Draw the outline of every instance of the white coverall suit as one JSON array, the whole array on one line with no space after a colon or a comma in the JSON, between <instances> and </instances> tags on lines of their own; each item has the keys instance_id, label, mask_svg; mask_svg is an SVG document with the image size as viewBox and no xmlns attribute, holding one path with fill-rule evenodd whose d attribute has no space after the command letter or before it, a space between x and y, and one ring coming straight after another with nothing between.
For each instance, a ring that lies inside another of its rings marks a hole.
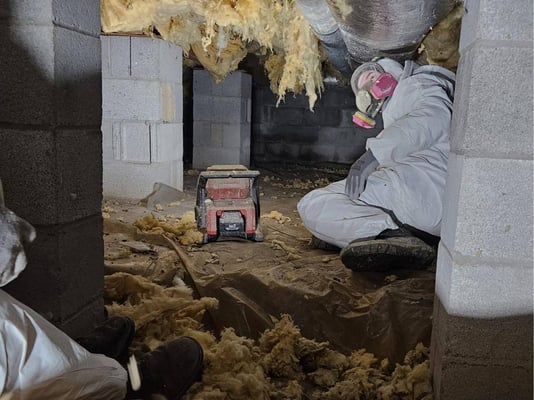
<instances>
[{"instance_id":1,"label":"white coverall suit","mask_svg":"<svg viewBox=\"0 0 534 400\"><path fill-rule=\"evenodd\" d=\"M127 372L118 362L103 355L89 353L57 328L38 314L0 289L0 400L16 399L27 400L77 400L82 399L123 400L126 393L127 383ZM0 286L4 286L19 275L26 266L26 260L23 244L31 242L35 236L35 229L0 204Z\"/></svg>"},{"instance_id":2,"label":"white coverall suit","mask_svg":"<svg viewBox=\"0 0 534 400\"><path fill-rule=\"evenodd\" d=\"M398 85L382 110L384 129L374 138L369 138L366 143L366 150L370 150L380 165L369 176L364 190L358 200L353 201L345 193L345 180L332 183L326 187L311 191L300 200L297 207L305 227L319 239L342 248L355 239L372 238L387 229L398 229L397 225L389 214L376 206L392 211L401 223L406 224L433 235L439 236L443 209L443 200L448 158L454 74L444 68L429 65L421 66L408 60L404 68L398 63L389 59L382 59L377 62L398 80Z\"/></svg>"}]
</instances>

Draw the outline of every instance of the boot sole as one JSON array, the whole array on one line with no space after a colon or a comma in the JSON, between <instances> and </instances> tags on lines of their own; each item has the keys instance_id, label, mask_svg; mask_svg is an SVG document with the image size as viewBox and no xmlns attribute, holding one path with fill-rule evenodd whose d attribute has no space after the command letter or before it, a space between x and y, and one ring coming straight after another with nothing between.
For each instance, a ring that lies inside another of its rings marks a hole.
<instances>
[{"instance_id":1,"label":"boot sole","mask_svg":"<svg viewBox=\"0 0 534 400\"><path fill-rule=\"evenodd\" d=\"M422 269L430 264L435 257L435 250L430 246L421 241L418 243L408 244L404 242L398 242L393 238L387 239L377 239L368 241L354 242L350 244L342 250L340 256L343 264L354 271L370 271L383 272L395 269Z\"/></svg>"}]
</instances>

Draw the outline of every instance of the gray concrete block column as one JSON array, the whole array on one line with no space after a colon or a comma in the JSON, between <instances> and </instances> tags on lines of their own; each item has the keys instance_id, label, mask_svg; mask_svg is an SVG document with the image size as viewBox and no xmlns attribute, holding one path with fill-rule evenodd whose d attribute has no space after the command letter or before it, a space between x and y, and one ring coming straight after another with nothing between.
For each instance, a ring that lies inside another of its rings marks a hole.
<instances>
[{"instance_id":1,"label":"gray concrete block column","mask_svg":"<svg viewBox=\"0 0 534 400\"><path fill-rule=\"evenodd\" d=\"M103 285L103 253L101 203L102 198L101 101L100 12L98 0L77 0L66 2L44 0L39 2L17 1L5 1L0 4L0 146L0 175L4 186L6 205L37 228L37 240L28 248L29 264L20 277L6 288L12 295L36 310L58 326L73 334L84 332L104 318L102 293Z\"/></svg>"},{"instance_id":2,"label":"gray concrete block column","mask_svg":"<svg viewBox=\"0 0 534 400\"><path fill-rule=\"evenodd\" d=\"M101 37L102 44L103 134L103 179L104 195L108 197L141 199L151 193L154 183L159 182L183 190L183 98L182 75L182 53L181 48L163 40L141 36L120 36L106 35Z\"/></svg>"},{"instance_id":3,"label":"gray concrete block column","mask_svg":"<svg viewBox=\"0 0 534 400\"><path fill-rule=\"evenodd\" d=\"M251 94L252 80L250 75L240 71L233 72L221 83L216 84L206 70L194 70L193 76L193 168L203 169L213 164L241 164L248 167L250 163L251 105Z\"/></svg>"},{"instance_id":4,"label":"gray concrete block column","mask_svg":"<svg viewBox=\"0 0 534 400\"><path fill-rule=\"evenodd\" d=\"M461 56L457 77L445 208L438 259L436 282L436 300L431 355L436 400L451 400L532 399L533 223L533 100L532 0L518 0L513 4L496 0L466 0L466 13L463 19L460 46Z\"/></svg>"}]
</instances>

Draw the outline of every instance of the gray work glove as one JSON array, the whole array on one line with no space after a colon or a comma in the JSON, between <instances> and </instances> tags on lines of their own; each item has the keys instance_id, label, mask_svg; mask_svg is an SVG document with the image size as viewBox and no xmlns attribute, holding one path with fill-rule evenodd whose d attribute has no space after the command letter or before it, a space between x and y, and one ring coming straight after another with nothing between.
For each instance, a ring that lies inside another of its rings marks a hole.
<instances>
[{"instance_id":1,"label":"gray work glove","mask_svg":"<svg viewBox=\"0 0 534 400\"><path fill-rule=\"evenodd\" d=\"M370 150L367 150L359 159L355 161L351 167L346 180L345 189L345 194L354 200L358 199L360 195L363 191L368 177L378 166L378 162Z\"/></svg>"}]
</instances>

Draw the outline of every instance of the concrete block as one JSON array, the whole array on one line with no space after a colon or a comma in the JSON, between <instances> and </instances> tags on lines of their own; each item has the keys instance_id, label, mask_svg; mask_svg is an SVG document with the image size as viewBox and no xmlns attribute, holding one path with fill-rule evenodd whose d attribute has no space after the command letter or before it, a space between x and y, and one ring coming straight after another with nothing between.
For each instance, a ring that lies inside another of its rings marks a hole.
<instances>
[{"instance_id":1,"label":"concrete block","mask_svg":"<svg viewBox=\"0 0 534 400\"><path fill-rule=\"evenodd\" d=\"M317 107L314 112L303 110L303 124L307 126L327 126L336 127L340 125L342 120L341 113L340 109L325 108L321 108Z\"/></svg>"},{"instance_id":2,"label":"concrete block","mask_svg":"<svg viewBox=\"0 0 534 400\"><path fill-rule=\"evenodd\" d=\"M273 110L271 118L272 118L272 121L266 121L271 122L275 121L277 125L301 126L303 124L305 109L301 108L291 107L280 107L280 108Z\"/></svg>"},{"instance_id":3,"label":"concrete block","mask_svg":"<svg viewBox=\"0 0 534 400\"><path fill-rule=\"evenodd\" d=\"M213 109L214 105L214 99L212 96L204 95L198 95L195 90L193 104L193 120L196 122L206 121L211 122L212 120L211 113Z\"/></svg>"},{"instance_id":4,"label":"concrete block","mask_svg":"<svg viewBox=\"0 0 534 400\"><path fill-rule=\"evenodd\" d=\"M211 121L223 123L238 123L246 121L246 101L236 97L218 97L213 99L213 108L211 114Z\"/></svg>"},{"instance_id":5,"label":"concrete block","mask_svg":"<svg viewBox=\"0 0 534 400\"><path fill-rule=\"evenodd\" d=\"M140 200L152 192L154 183L160 182L173 187L179 190L183 190L183 165L182 161L174 161L155 163L149 165L119 162L115 160L105 160L104 165L104 183L103 192L105 197Z\"/></svg>"},{"instance_id":6,"label":"concrete block","mask_svg":"<svg viewBox=\"0 0 534 400\"><path fill-rule=\"evenodd\" d=\"M99 325L106 319L104 301L103 296L99 295L93 298L82 308L75 314L57 324L60 329L71 337L82 337L87 335L95 328Z\"/></svg>"},{"instance_id":7,"label":"concrete block","mask_svg":"<svg viewBox=\"0 0 534 400\"><path fill-rule=\"evenodd\" d=\"M100 39L63 28L57 26L54 30L55 72L55 105L58 124L64 126L100 126L102 117L102 87Z\"/></svg>"},{"instance_id":8,"label":"concrete block","mask_svg":"<svg viewBox=\"0 0 534 400\"><path fill-rule=\"evenodd\" d=\"M204 169L211 165L220 164L240 164L240 148L218 148L208 147L194 146L193 151L193 163L192 167L195 169Z\"/></svg>"},{"instance_id":9,"label":"concrete block","mask_svg":"<svg viewBox=\"0 0 534 400\"><path fill-rule=\"evenodd\" d=\"M160 60L160 39L145 37L130 36L130 43L131 78L145 80L159 80Z\"/></svg>"},{"instance_id":10,"label":"concrete block","mask_svg":"<svg viewBox=\"0 0 534 400\"><path fill-rule=\"evenodd\" d=\"M194 69L193 72L193 96L195 100L197 96L208 96L215 95L214 88L215 84L211 76L208 71L201 69Z\"/></svg>"},{"instance_id":11,"label":"concrete block","mask_svg":"<svg viewBox=\"0 0 534 400\"><path fill-rule=\"evenodd\" d=\"M120 120L124 119L128 120L157 121L161 120L162 114L161 108L160 83L156 81L141 81L129 80L105 79L102 83L103 109L103 118Z\"/></svg>"},{"instance_id":12,"label":"concrete block","mask_svg":"<svg viewBox=\"0 0 534 400\"><path fill-rule=\"evenodd\" d=\"M53 139L53 132L42 130L31 131L27 130L1 129L0 134L0 142L4 148L19 149L15 152L0 152L0 169L2 173L2 182L6 206L21 217L36 225L52 224L57 221L56 208L57 203L55 193L56 177L52 171L55 171L55 143Z\"/></svg>"},{"instance_id":13,"label":"concrete block","mask_svg":"<svg viewBox=\"0 0 534 400\"><path fill-rule=\"evenodd\" d=\"M251 163L250 160L251 147L250 144L250 136L247 136L243 142L242 146L240 148L240 152L239 157L240 161L239 163L246 166L247 167L249 167Z\"/></svg>"},{"instance_id":14,"label":"concrete block","mask_svg":"<svg viewBox=\"0 0 534 400\"><path fill-rule=\"evenodd\" d=\"M218 84L218 89L220 89L220 95L222 96L247 98L251 98L252 81L252 77L248 74L240 71L234 71L227 76L224 81Z\"/></svg>"},{"instance_id":15,"label":"concrete block","mask_svg":"<svg viewBox=\"0 0 534 400\"><path fill-rule=\"evenodd\" d=\"M182 55L182 51L181 47L167 41L159 40L160 53L159 60L160 71L159 72L159 80L166 82L171 82L182 86L182 72L183 66Z\"/></svg>"},{"instance_id":16,"label":"concrete block","mask_svg":"<svg viewBox=\"0 0 534 400\"><path fill-rule=\"evenodd\" d=\"M102 79L111 78L111 54L110 50L111 42L111 37L107 35L100 35L101 47L101 53L102 75Z\"/></svg>"},{"instance_id":17,"label":"concrete block","mask_svg":"<svg viewBox=\"0 0 534 400\"><path fill-rule=\"evenodd\" d=\"M528 0L516 0L512 7L510 3L497 0L466 0L464 4L467 11L464 15L462 21L460 43L460 50L462 51L468 46L477 40L496 41L523 41L532 42L532 29L533 23L532 19L533 11L532 1Z\"/></svg>"},{"instance_id":18,"label":"concrete block","mask_svg":"<svg viewBox=\"0 0 534 400\"><path fill-rule=\"evenodd\" d=\"M230 147L228 146L224 146L223 143L224 132L223 131L224 124L211 123L211 135L210 146L217 147Z\"/></svg>"},{"instance_id":19,"label":"concrete block","mask_svg":"<svg viewBox=\"0 0 534 400\"><path fill-rule=\"evenodd\" d=\"M438 296L435 296L433 305L432 326L431 349L432 354L438 357L442 357L444 349L447 349L447 355L454 357L463 357L473 359L489 359L491 355L492 344L495 338L495 331L490 332L485 331L488 326L495 325L496 319L483 319L471 318L449 315L443 306ZM476 346L473 346L473 340L476 340ZM486 324L480 323L486 320ZM458 331L459 327L463 331Z\"/></svg>"},{"instance_id":20,"label":"concrete block","mask_svg":"<svg viewBox=\"0 0 534 400\"><path fill-rule=\"evenodd\" d=\"M533 276L532 263L517 264L504 261L500 262L486 259L477 260L473 257L462 257L456 254L451 255L450 251L441 242L437 261L436 284L436 292L448 313L456 316L479 318L495 318L532 313L533 305L532 291L533 283Z\"/></svg>"},{"instance_id":21,"label":"concrete block","mask_svg":"<svg viewBox=\"0 0 534 400\"><path fill-rule=\"evenodd\" d=\"M110 76L117 78L123 78L130 79L131 73L131 63L130 58L131 54L130 41L130 36L116 36L110 35L106 38L109 38L109 45L107 48L108 53L102 55L103 64L109 64Z\"/></svg>"},{"instance_id":22,"label":"concrete block","mask_svg":"<svg viewBox=\"0 0 534 400\"><path fill-rule=\"evenodd\" d=\"M165 122L182 122L183 118L183 89L181 85L169 82L161 82L161 106L162 120Z\"/></svg>"},{"instance_id":23,"label":"concrete block","mask_svg":"<svg viewBox=\"0 0 534 400\"><path fill-rule=\"evenodd\" d=\"M294 155L293 159L296 160L300 159L306 161L330 161L334 159L335 152L335 147L329 144L319 145L316 144L312 145L302 144L300 147L299 153Z\"/></svg>"},{"instance_id":24,"label":"concrete block","mask_svg":"<svg viewBox=\"0 0 534 400\"><path fill-rule=\"evenodd\" d=\"M250 148L250 124L222 124L222 147L246 147Z\"/></svg>"},{"instance_id":25,"label":"concrete block","mask_svg":"<svg viewBox=\"0 0 534 400\"><path fill-rule=\"evenodd\" d=\"M0 92L3 100L0 109L0 121L10 123L28 125L51 125L54 120L54 89L53 85L55 65L53 30L53 26L44 26L12 25L0 29Z\"/></svg>"},{"instance_id":26,"label":"concrete block","mask_svg":"<svg viewBox=\"0 0 534 400\"><path fill-rule=\"evenodd\" d=\"M532 314L520 316L495 319L485 319L463 318L447 314L437 297L434 302L433 325L430 360L434 378L434 394L437 399L459 399L488 398L498 400L506 398L530 399L532 395ZM461 376L456 376L459 370Z\"/></svg>"},{"instance_id":27,"label":"concrete block","mask_svg":"<svg viewBox=\"0 0 534 400\"><path fill-rule=\"evenodd\" d=\"M349 86L329 85L325 87L325 91L321 95L316 103L315 108L320 108L349 109L353 109L352 113L356 112L355 105L355 99L354 94Z\"/></svg>"},{"instance_id":28,"label":"concrete block","mask_svg":"<svg viewBox=\"0 0 534 400\"><path fill-rule=\"evenodd\" d=\"M264 142L265 154L271 155L275 160L279 160L284 159L288 161L295 158L292 157L299 152L300 146L295 144L291 145L286 144L277 142ZM265 159L270 159L270 157L268 158ZM290 147L292 148L290 151Z\"/></svg>"},{"instance_id":29,"label":"concrete block","mask_svg":"<svg viewBox=\"0 0 534 400\"><path fill-rule=\"evenodd\" d=\"M109 159L114 159L115 153L114 154L113 137L113 122L109 121L102 121L101 132L102 130L102 137L103 143L102 141L103 158L104 160Z\"/></svg>"},{"instance_id":30,"label":"concrete block","mask_svg":"<svg viewBox=\"0 0 534 400\"><path fill-rule=\"evenodd\" d=\"M0 157L0 167L5 194L6 203L14 212L36 225L50 225L68 222L100 213L101 201L101 154L102 138L100 130L91 131L79 130L52 131L2 130L0 134L0 141L5 148L19 149L15 152L1 152Z\"/></svg>"},{"instance_id":31,"label":"concrete block","mask_svg":"<svg viewBox=\"0 0 534 400\"><path fill-rule=\"evenodd\" d=\"M62 223L79 220L96 214L100 215L102 200L102 137L100 129L92 130L72 130L56 131L56 166L54 170L57 205L58 222Z\"/></svg>"},{"instance_id":32,"label":"concrete block","mask_svg":"<svg viewBox=\"0 0 534 400\"><path fill-rule=\"evenodd\" d=\"M251 158L255 160L256 161L262 161L262 162L266 161L265 156L265 144L261 142L257 142L252 148L251 146Z\"/></svg>"},{"instance_id":33,"label":"concrete block","mask_svg":"<svg viewBox=\"0 0 534 400\"><path fill-rule=\"evenodd\" d=\"M309 111L309 99L306 95L302 94L294 94L288 93L280 102L277 108L282 109L286 107L295 108L300 108L305 109ZM274 104L276 104L278 100L278 96L275 94ZM270 96L267 97L270 98Z\"/></svg>"},{"instance_id":34,"label":"concrete block","mask_svg":"<svg viewBox=\"0 0 534 400\"><path fill-rule=\"evenodd\" d=\"M532 261L533 226L531 222L533 218L533 201L532 188L524 182L533 182L533 160L519 160L472 158L450 154L444 213L441 235L442 239L450 250L465 256L515 260L522 262Z\"/></svg>"},{"instance_id":35,"label":"concrete block","mask_svg":"<svg viewBox=\"0 0 534 400\"><path fill-rule=\"evenodd\" d=\"M226 97L200 96L196 95L194 99L193 111L194 121L209 121L219 123L240 123L246 121L247 117L247 108L246 100L242 101L240 98L234 97Z\"/></svg>"},{"instance_id":36,"label":"concrete block","mask_svg":"<svg viewBox=\"0 0 534 400\"><path fill-rule=\"evenodd\" d=\"M505 399L524 400L528 400L532 399L532 392L531 377L527 368L523 367L492 365L482 365L475 363L466 364L464 360L446 360L441 369L441 380L442 382L435 395L436 400L500 400Z\"/></svg>"},{"instance_id":37,"label":"concrete block","mask_svg":"<svg viewBox=\"0 0 534 400\"><path fill-rule=\"evenodd\" d=\"M497 155L501 157L521 158L525 157L532 158L533 150L532 128L533 124L533 92L532 73L533 61L532 45L528 48L514 47L482 47L468 50L462 57L462 66L458 76L453 123L453 134L451 138L451 150L469 155ZM494 60L506 60L506 62L494 62ZM502 79L510 75L514 79Z\"/></svg>"},{"instance_id":38,"label":"concrete block","mask_svg":"<svg viewBox=\"0 0 534 400\"><path fill-rule=\"evenodd\" d=\"M35 6L35 1L29 0L19 0L15 2L5 1L0 3L0 20L5 20L10 21L13 26L16 20L16 25L26 24L30 26L51 24L53 16L53 0L41 0L38 7Z\"/></svg>"},{"instance_id":39,"label":"concrete block","mask_svg":"<svg viewBox=\"0 0 534 400\"><path fill-rule=\"evenodd\" d=\"M6 291L25 304L29 306L52 322L59 325L96 298L102 296L103 286L103 259L102 216L99 214L71 224L64 224L48 226L37 226L37 238L28 248L28 266L17 279L5 287Z\"/></svg>"},{"instance_id":40,"label":"concrete block","mask_svg":"<svg viewBox=\"0 0 534 400\"><path fill-rule=\"evenodd\" d=\"M252 79L249 74L239 71L235 71L231 73L220 83L215 83L215 82L207 70L194 70L193 75L193 89L195 95L206 95L226 97L251 98L252 84Z\"/></svg>"},{"instance_id":41,"label":"concrete block","mask_svg":"<svg viewBox=\"0 0 534 400\"><path fill-rule=\"evenodd\" d=\"M98 37L101 29L100 12L100 0L82 0L56 1L58 0L52 2L53 6L54 20L55 25L79 32L84 32L94 37Z\"/></svg>"},{"instance_id":42,"label":"concrete block","mask_svg":"<svg viewBox=\"0 0 534 400\"><path fill-rule=\"evenodd\" d=\"M151 124L151 158L152 162L181 161L183 156L183 124L173 123L174 124L158 123Z\"/></svg>"},{"instance_id":43,"label":"concrete block","mask_svg":"<svg viewBox=\"0 0 534 400\"><path fill-rule=\"evenodd\" d=\"M242 121L246 123L249 124L252 122L252 108L253 108L252 104L252 100L251 98L247 98L244 105L244 109L246 114L244 119Z\"/></svg>"},{"instance_id":44,"label":"concrete block","mask_svg":"<svg viewBox=\"0 0 534 400\"><path fill-rule=\"evenodd\" d=\"M120 160L131 163L151 164L151 134L149 124L141 122L122 122L120 132L119 130L120 138L118 141L120 144ZM117 142L116 138L113 142Z\"/></svg>"},{"instance_id":45,"label":"concrete block","mask_svg":"<svg viewBox=\"0 0 534 400\"><path fill-rule=\"evenodd\" d=\"M212 137L211 122L203 121L195 121L193 124L193 145L196 146L198 145L207 147L212 145Z\"/></svg>"}]
</instances>

